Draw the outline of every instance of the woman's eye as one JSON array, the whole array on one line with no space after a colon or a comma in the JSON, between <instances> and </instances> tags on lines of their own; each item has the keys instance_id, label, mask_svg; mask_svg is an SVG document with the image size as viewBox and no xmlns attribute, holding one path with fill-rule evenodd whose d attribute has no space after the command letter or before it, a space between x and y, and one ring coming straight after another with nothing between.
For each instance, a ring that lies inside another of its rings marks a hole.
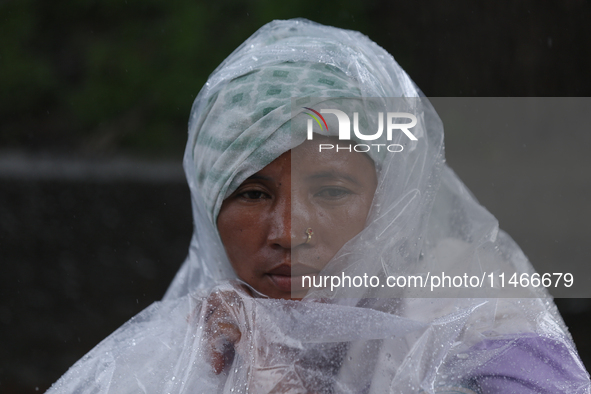
<instances>
[{"instance_id":1,"label":"woman's eye","mask_svg":"<svg viewBox=\"0 0 591 394\"><path fill-rule=\"evenodd\" d=\"M241 196L247 199L254 200L263 199L268 197L269 196L265 193L261 191L255 190L253 190L249 191L245 191L239 194Z\"/></svg>"},{"instance_id":2,"label":"woman's eye","mask_svg":"<svg viewBox=\"0 0 591 394\"><path fill-rule=\"evenodd\" d=\"M317 193L317 196L325 198L334 199L338 199L344 197L349 194L350 194L350 191L346 189L342 188L326 188Z\"/></svg>"}]
</instances>

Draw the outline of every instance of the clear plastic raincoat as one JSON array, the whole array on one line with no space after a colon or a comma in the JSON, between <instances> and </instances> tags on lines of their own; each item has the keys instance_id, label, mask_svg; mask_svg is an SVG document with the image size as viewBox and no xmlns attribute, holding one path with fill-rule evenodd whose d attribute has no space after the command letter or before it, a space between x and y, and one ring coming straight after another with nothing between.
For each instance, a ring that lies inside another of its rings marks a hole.
<instances>
[{"instance_id":1,"label":"clear plastic raincoat","mask_svg":"<svg viewBox=\"0 0 591 394\"><path fill-rule=\"evenodd\" d=\"M306 119L305 108L320 108L337 102L354 109L367 98L403 100L397 110L416 113L415 141L400 132L390 141L404 148L400 153L368 152L377 171L378 184L365 228L342 247L320 273L328 275L407 275L442 270L479 276L485 272L535 272L523 253L445 164L443 149L443 127L433 108L392 56L360 33L323 26L304 20L270 22L242 44L213 72L192 107L184 165L192 195L194 232L187 258L162 301L153 304L100 343L52 386L48 393L270 393L590 393L589 378L554 304L544 291L527 287L518 298L501 298L501 293L449 293L436 297L398 287L359 288L352 292L326 287L313 287L302 301L271 299L254 294L237 279L227 258L215 224L223 201L246 179L306 139L306 126L295 128L296 119ZM220 374L212 368L211 351L234 349ZM236 326L241 334L236 339L215 335L226 323ZM326 114L327 127L314 132L335 136L337 118Z\"/></svg>"}]
</instances>

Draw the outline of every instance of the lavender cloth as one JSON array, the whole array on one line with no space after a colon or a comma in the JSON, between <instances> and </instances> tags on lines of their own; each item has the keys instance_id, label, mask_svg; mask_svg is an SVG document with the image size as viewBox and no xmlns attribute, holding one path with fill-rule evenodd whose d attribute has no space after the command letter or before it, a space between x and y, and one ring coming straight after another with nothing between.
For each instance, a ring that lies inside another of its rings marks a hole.
<instances>
[{"instance_id":1,"label":"lavender cloth","mask_svg":"<svg viewBox=\"0 0 591 394\"><path fill-rule=\"evenodd\" d=\"M483 341L472 349L471 357L478 359L480 355L495 353L488 361L474 368L469 375L469 385L478 392L484 394L510 394L515 393L524 394L535 393L544 394L569 393L588 393L588 375L574 349L570 349L565 346L565 342L560 342L555 339L532 335L509 339L489 340Z\"/></svg>"}]
</instances>

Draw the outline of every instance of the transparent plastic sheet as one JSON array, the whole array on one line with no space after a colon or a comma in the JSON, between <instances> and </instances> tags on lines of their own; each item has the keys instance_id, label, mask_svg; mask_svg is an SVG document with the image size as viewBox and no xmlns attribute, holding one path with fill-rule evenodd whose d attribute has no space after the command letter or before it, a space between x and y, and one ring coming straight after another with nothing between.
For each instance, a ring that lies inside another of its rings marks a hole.
<instances>
[{"instance_id":1,"label":"transparent plastic sheet","mask_svg":"<svg viewBox=\"0 0 591 394\"><path fill-rule=\"evenodd\" d=\"M191 190L195 228L188 256L163 300L150 306L103 341L75 365L48 391L52 393L186 393L190 392L391 393L590 393L589 378L553 302L547 298L409 298L404 295L376 294L347 297L323 290L313 291L302 301L266 299L237 281L214 224L222 202L241 182L302 141L291 138L292 97L421 97L421 93L389 54L359 33L322 26L304 20L274 21L260 29L215 70L193 105L184 165ZM412 147L415 159L407 164L408 174L389 170L382 162L376 198L365 230L344 247L325 268L326 272L341 273L344 260L352 273L371 269L391 272L418 264L436 266L461 260L466 267L480 256L491 256L491 263L507 264L522 272L531 272L531 265L508 235L499 230L495 218L479 205L452 171L443 164L443 128L428 101L421 101L427 137ZM368 250L378 244L395 251L398 258L385 261L386 254L368 262ZM224 355L222 372L216 375L212 354ZM366 235L376 227L381 238ZM398 210L394 222L387 216ZM290 73L302 76L289 81ZM394 206L386 197L396 197Z\"/></svg>"},{"instance_id":2,"label":"transparent plastic sheet","mask_svg":"<svg viewBox=\"0 0 591 394\"><path fill-rule=\"evenodd\" d=\"M315 229L317 238L328 232L333 239L341 234L348 241L328 264L319 266L320 271L307 298L373 298L454 297L489 298L548 297L548 293L539 286L500 286L499 277L510 278L516 273L532 275L535 271L505 233L500 234L496 219L482 207L444 163L443 146L443 127L432 106L426 98L316 98L309 99L305 107L296 103L301 99L292 99L292 145L297 146L305 142L309 148L293 150L291 164L292 179L299 179L292 186L292 222L296 232L303 232L299 218L305 216L309 226ZM344 155L367 155L373 160L378 179L371 209L363 230L354 237L347 236L351 223L323 228L327 216L314 212L301 212L302 208L295 195L297 190L307 187L304 179L315 171L318 165L308 163L335 160ZM312 260L308 254L315 252L310 248L293 247L292 260ZM411 124L403 116L414 116L417 122L410 130L390 129L387 123ZM307 115L313 110L322 117L326 127L315 126ZM341 126L333 113L338 108L346 122ZM346 128L351 140L341 140L340 128Z\"/></svg>"}]
</instances>

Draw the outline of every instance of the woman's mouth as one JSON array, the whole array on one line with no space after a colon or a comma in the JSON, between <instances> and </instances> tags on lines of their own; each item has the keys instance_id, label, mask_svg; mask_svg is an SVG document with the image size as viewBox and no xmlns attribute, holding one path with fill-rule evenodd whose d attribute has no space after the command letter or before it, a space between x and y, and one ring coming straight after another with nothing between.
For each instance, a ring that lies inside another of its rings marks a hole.
<instances>
[{"instance_id":1,"label":"woman's mouth","mask_svg":"<svg viewBox=\"0 0 591 394\"><path fill-rule=\"evenodd\" d=\"M274 284L280 291L285 292L291 292L292 290L292 279L291 275L287 275L269 274L270 277Z\"/></svg>"},{"instance_id":2,"label":"woman's mouth","mask_svg":"<svg viewBox=\"0 0 591 394\"><path fill-rule=\"evenodd\" d=\"M278 289L283 292L299 292L303 290L302 281L302 276L314 276L318 274L318 270L316 269L299 264L293 266L285 264L283 264L271 270L267 274Z\"/></svg>"}]
</instances>

